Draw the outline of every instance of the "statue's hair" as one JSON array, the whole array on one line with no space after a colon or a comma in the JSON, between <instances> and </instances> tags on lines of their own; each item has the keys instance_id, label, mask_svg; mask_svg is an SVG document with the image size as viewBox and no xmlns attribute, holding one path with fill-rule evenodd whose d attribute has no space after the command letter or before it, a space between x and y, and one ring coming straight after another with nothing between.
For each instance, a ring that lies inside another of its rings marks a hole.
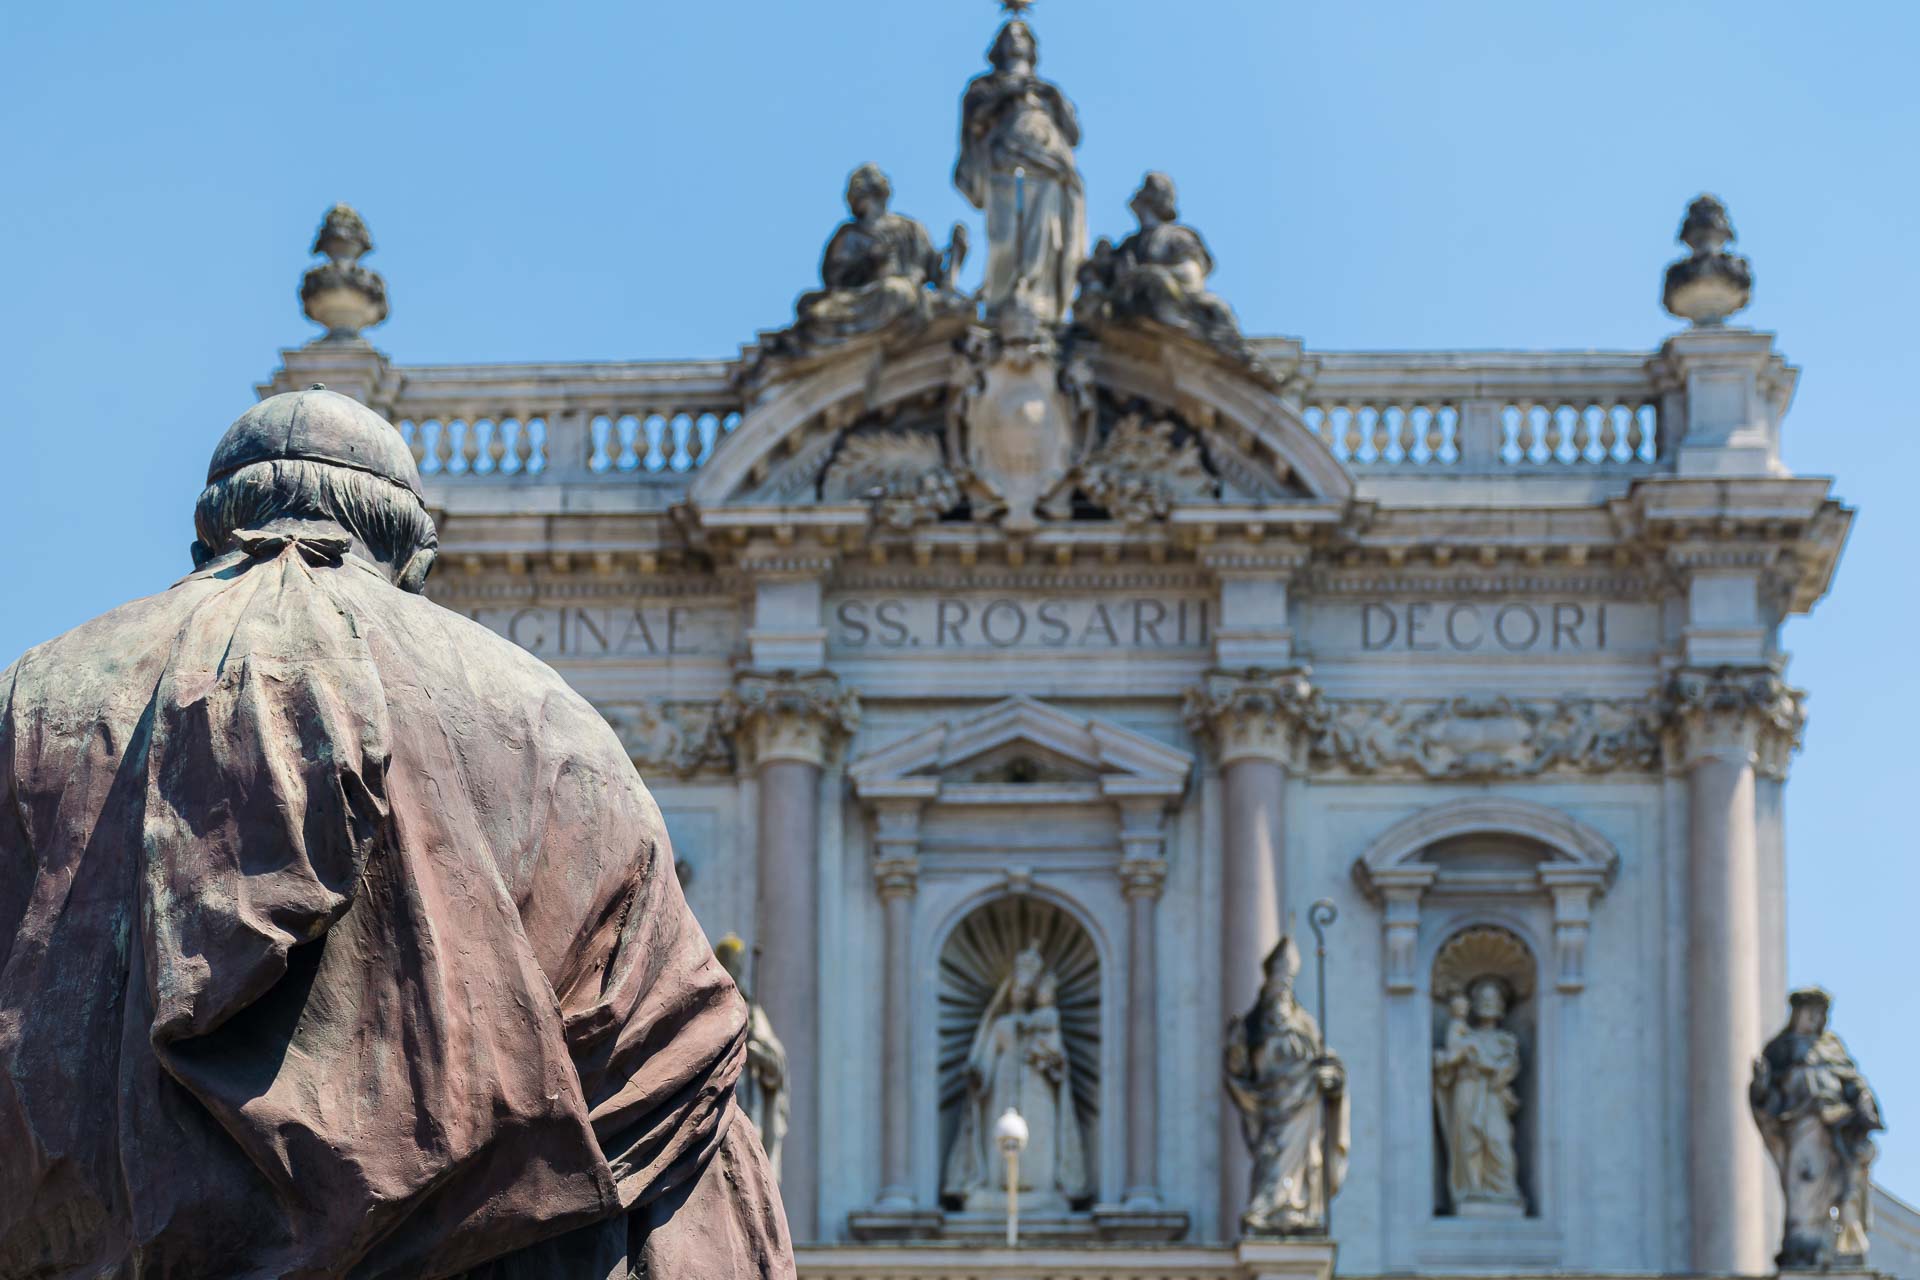
<instances>
[{"instance_id":1,"label":"statue's hair","mask_svg":"<svg viewBox=\"0 0 1920 1280\"><path fill-rule=\"evenodd\" d=\"M311 460L267 460L249 464L207 485L197 501L194 518L198 539L193 550L197 566L228 552L235 533L285 518L329 520L336 523L403 575L401 585L417 591L438 545L437 529L419 498L404 486L363 471Z\"/></svg>"}]
</instances>

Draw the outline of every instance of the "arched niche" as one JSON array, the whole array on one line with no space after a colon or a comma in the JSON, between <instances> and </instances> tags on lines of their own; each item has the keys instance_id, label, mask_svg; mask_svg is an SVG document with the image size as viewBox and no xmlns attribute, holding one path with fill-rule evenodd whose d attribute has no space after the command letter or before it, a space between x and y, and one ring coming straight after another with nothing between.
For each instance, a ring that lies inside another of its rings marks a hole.
<instances>
[{"instance_id":1,"label":"arched niche","mask_svg":"<svg viewBox=\"0 0 1920 1280\"><path fill-rule=\"evenodd\" d=\"M953 1210L975 1209L954 1186L957 1144L981 1141L980 1122L990 1125L997 1115L978 1115L969 1069L977 1048L993 1045L999 1020L1021 1013L1014 1006L1015 971L1023 952L1037 953L1043 982L1052 982L1059 1043L1066 1059L1062 1120L1069 1105L1075 1137L1056 1136L1049 1159L1062 1168L1060 1153L1071 1147L1077 1164L1053 1207L1076 1210L1090 1207L1099 1187L1099 1132L1102 1065L1102 977L1099 947L1086 926L1062 905L1035 894L1004 894L975 905L957 920L938 947L936 1067L942 1204ZM1025 1086L1046 1087L1023 1066L1010 1078L1002 1075L999 1088L1017 1097ZM1037 1189L1030 1201L1045 1208L1051 1196ZM967 1113L976 1110L970 1134ZM985 1109L997 1112L1002 1098Z\"/></svg>"},{"instance_id":2,"label":"arched niche","mask_svg":"<svg viewBox=\"0 0 1920 1280\"><path fill-rule=\"evenodd\" d=\"M1433 1209L1435 1217L1516 1218L1537 1215L1539 1202L1537 1172L1541 1106L1540 972L1536 953L1520 931L1504 923L1475 922L1456 925L1436 950L1429 967L1428 991L1432 997ZM1459 1152L1473 1146L1500 1147L1503 1142L1512 1186L1488 1187L1488 1170L1463 1171L1453 1167ZM1499 1017L1484 1003L1488 987L1498 993ZM1513 1078L1502 1083L1491 1073L1511 1066ZM1474 1130L1477 1141L1456 1136L1463 1130Z\"/></svg>"},{"instance_id":3,"label":"arched niche","mask_svg":"<svg viewBox=\"0 0 1920 1280\"><path fill-rule=\"evenodd\" d=\"M1554 984L1562 993L1576 993L1585 987L1585 955L1593 902L1612 881L1620 858L1609 841L1595 829L1560 811L1533 802L1499 796L1471 796L1420 810L1390 827L1371 843L1354 864L1354 875L1364 892L1383 907L1383 978L1388 993L1405 995L1416 988L1415 962L1422 902L1431 896L1467 897L1488 902L1517 898L1551 901L1554 933Z\"/></svg>"}]
</instances>

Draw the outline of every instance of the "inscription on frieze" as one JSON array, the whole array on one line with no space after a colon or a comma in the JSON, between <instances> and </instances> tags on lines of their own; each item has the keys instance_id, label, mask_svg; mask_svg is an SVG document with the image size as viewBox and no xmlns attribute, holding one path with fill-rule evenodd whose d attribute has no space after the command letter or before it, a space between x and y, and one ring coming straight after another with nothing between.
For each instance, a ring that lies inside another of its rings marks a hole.
<instances>
[{"instance_id":1,"label":"inscription on frieze","mask_svg":"<svg viewBox=\"0 0 1920 1280\"><path fill-rule=\"evenodd\" d=\"M871 655L894 651L1033 650L1101 651L1114 650L1204 650L1212 640L1212 602L1202 593L1070 595L1014 595L983 593L959 593L938 595L860 594L828 599L829 650L840 655Z\"/></svg>"},{"instance_id":2,"label":"inscription on frieze","mask_svg":"<svg viewBox=\"0 0 1920 1280\"><path fill-rule=\"evenodd\" d=\"M1305 630L1314 652L1393 656L1420 655L1536 655L1574 657L1649 650L1658 644L1658 615L1650 605L1586 599L1524 598L1499 600L1428 599L1349 602L1316 602L1302 611L1306 618Z\"/></svg>"},{"instance_id":3,"label":"inscription on frieze","mask_svg":"<svg viewBox=\"0 0 1920 1280\"><path fill-rule=\"evenodd\" d=\"M485 607L466 610L469 617L539 657L553 659L640 659L696 656L723 657L733 652L738 632L737 616L733 608L660 601L644 601L610 606L549 606Z\"/></svg>"}]
</instances>

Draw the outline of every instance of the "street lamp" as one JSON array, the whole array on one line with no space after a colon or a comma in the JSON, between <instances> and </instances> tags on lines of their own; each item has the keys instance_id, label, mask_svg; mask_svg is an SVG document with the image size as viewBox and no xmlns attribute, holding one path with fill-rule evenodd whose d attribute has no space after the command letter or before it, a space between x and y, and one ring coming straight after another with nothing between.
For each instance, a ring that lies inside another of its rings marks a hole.
<instances>
[{"instance_id":1,"label":"street lamp","mask_svg":"<svg viewBox=\"0 0 1920 1280\"><path fill-rule=\"evenodd\" d=\"M1015 1108L1009 1107L996 1121L994 1132L996 1142L1006 1160L1007 1224L1007 1246L1016 1248L1018 1240L1018 1170L1019 1154L1029 1141L1030 1133L1028 1124Z\"/></svg>"}]
</instances>

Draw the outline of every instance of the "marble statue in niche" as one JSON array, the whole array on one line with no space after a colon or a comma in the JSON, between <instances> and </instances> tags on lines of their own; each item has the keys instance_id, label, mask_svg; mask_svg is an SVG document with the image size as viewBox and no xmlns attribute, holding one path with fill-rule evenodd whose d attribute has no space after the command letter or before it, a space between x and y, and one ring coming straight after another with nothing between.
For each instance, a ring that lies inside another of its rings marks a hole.
<instances>
[{"instance_id":1,"label":"marble statue in niche","mask_svg":"<svg viewBox=\"0 0 1920 1280\"><path fill-rule=\"evenodd\" d=\"M994 1122L1009 1108L1017 1110L1029 1127L1030 1139L1020 1159L1018 1192L1023 1209L1064 1211L1090 1192L1086 1141L1075 1109L1072 1064L1067 1053L1059 1006L1059 982L1035 942L1022 949L980 1020L964 1062L967 1093L959 1127L946 1162L941 1193L968 1210L1004 1207L1004 1166L993 1139Z\"/></svg>"},{"instance_id":2,"label":"marble statue in niche","mask_svg":"<svg viewBox=\"0 0 1920 1280\"><path fill-rule=\"evenodd\" d=\"M1229 305L1205 286L1215 264L1199 232L1179 222L1174 182L1164 173L1148 172L1129 205L1140 225L1116 246L1102 238L1078 272L1080 291L1075 304L1076 320L1093 328L1115 321L1147 321L1193 335L1237 359L1251 361L1252 357Z\"/></svg>"},{"instance_id":3,"label":"marble statue in niche","mask_svg":"<svg viewBox=\"0 0 1920 1280\"><path fill-rule=\"evenodd\" d=\"M1786 1206L1784 1241L1775 1263L1785 1271L1865 1267L1870 1225L1870 1168L1877 1151L1870 1135L1883 1127L1875 1095L1840 1039L1827 1028L1832 997L1817 987L1792 992L1789 1025L1773 1038L1756 1061L1748 1098L1763 1140L1779 1171Z\"/></svg>"},{"instance_id":4,"label":"marble statue in niche","mask_svg":"<svg viewBox=\"0 0 1920 1280\"><path fill-rule=\"evenodd\" d=\"M1230 1098L1241 1114L1243 1133L1253 1159L1249 1201L1240 1221L1243 1231L1254 1236L1293 1236L1325 1232L1328 1206L1344 1179L1350 1142L1350 1125L1344 1066L1325 1045L1317 1022L1295 999L1293 989L1302 961L1292 937L1284 937L1264 961L1265 982L1251 1010L1228 1023L1224 1056L1225 1085Z\"/></svg>"},{"instance_id":5,"label":"marble statue in niche","mask_svg":"<svg viewBox=\"0 0 1920 1280\"><path fill-rule=\"evenodd\" d=\"M851 217L834 232L825 249L821 271L824 288L803 294L796 304L796 324L766 340L769 354L802 355L902 324L920 324L939 314L965 311L972 304L952 287L967 250L966 229L956 223L946 252L936 251L924 227L915 220L889 211L892 184L876 164L867 163L854 170L847 181L846 200Z\"/></svg>"},{"instance_id":6,"label":"marble statue in niche","mask_svg":"<svg viewBox=\"0 0 1920 1280\"><path fill-rule=\"evenodd\" d=\"M776 1181L781 1175L781 1156L788 1124L789 1094L786 1050L772 1027L765 1008L754 999L747 970L747 948L737 935L729 934L715 945L715 955L746 999L748 1011L746 1062L737 1085L741 1107L754 1126Z\"/></svg>"},{"instance_id":7,"label":"marble statue in niche","mask_svg":"<svg viewBox=\"0 0 1920 1280\"><path fill-rule=\"evenodd\" d=\"M1520 1037L1504 1025L1510 1006L1530 992L1534 961L1524 942L1502 928L1481 927L1467 930L1444 946L1435 963L1434 995L1447 1003L1448 1014L1433 1061L1435 1108L1445 1167L1445 1201L1453 1215L1463 1217L1519 1217L1527 1212L1521 1184L1515 1121L1522 1105L1517 1086L1523 1064Z\"/></svg>"},{"instance_id":8,"label":"marble statue in niche","mask_svg":"<svg viewBox=\"0 0 1920 1280\"><path fill-rule=\"evenodd\" d=\"M1016 17L1003 25L987 55L993 70L970 81L963 98L959 157L954 174L955 187L986 216L988 244L984 297L988 319L993 319L1011 302L1040 325L1056 323L1065 317L1078 268L1086 253L1084 193L1074 154L1080 134L1074 107L1057 86L1036 76L1037 43L1028 23Z\"/></svg>"}]
</instances>

